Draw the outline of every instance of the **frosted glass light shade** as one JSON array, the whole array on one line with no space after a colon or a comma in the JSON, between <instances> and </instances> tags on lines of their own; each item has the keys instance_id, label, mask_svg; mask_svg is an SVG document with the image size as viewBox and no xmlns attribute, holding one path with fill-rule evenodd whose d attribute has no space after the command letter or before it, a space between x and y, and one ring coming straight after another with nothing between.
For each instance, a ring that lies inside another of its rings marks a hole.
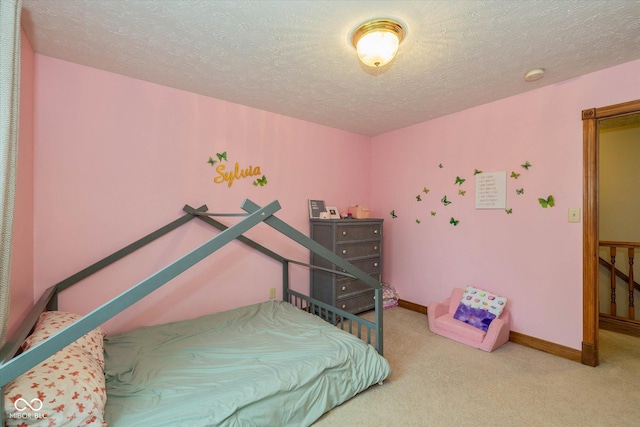
<instances>
[{"instance_id":1,"label":"frosted glass light shade","mask_svg":"<svg viewBox=\"0 0 640 427\"><path fill-rule=\"evenodd\" d=\"M378 67L383 66L391 61L396 56L399 45L404 35L404 31L401 25L395 21L387 20L375 20L364 23L354 31L352 40L353 44L356 48L359 59L366 65L372 67Z\"/></svg>"},{"instance_id":2,"label":"frosted glass light shade","mask_svg":"<svg viewBox=\"0 0 640 427\"><path fill-rule=\"evenodd\" d=\"M393 33L384 31L372 32L364 36L358 41L357 48L357 52L358 56L363 63L371 67L377 67L385 65L395 57L398 49L399 43L397 35Z\"/></svg>"}]
</instances>

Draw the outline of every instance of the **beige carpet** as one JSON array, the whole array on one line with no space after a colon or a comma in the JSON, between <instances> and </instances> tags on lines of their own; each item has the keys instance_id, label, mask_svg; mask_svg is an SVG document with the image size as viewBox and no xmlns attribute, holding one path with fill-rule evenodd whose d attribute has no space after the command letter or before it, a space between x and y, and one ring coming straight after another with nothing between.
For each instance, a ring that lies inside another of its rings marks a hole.
<instances>
[{"instance_id":1,"label":"beige carpet","mask_svg":"<svg viewBox=\"0 0 640 427\"><path fill-rule=\"evenodd\" d=\"M607 331L600 332L600 366L594 368L509 342L494 352L487 353L436 335L429 332L426 315L395 307L384 312L385 356L390 362L393 374L380 386L376 385L326 414L313 425L318 427L345 426L521 426L619 426L640 425L640 339Z\"/></svg>"}]
</instances>

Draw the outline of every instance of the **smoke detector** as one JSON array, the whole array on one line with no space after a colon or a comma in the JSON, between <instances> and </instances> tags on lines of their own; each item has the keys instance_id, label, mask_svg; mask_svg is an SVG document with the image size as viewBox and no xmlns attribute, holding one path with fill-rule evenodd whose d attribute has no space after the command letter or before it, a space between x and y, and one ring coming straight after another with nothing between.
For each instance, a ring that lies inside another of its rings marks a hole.
<instances>
[{"instance_id":1,"label":"smoke detector","mask_svg":"<svg viewBox=\"0 0 640 427\"><path fill-rule=\"evenodd\" d=\"M545 70L541 68L537 68L529 71L525 74L524 79L527 82L531 82L536 81L540 79L544 76Z\"/></svg>"}]
</instances>

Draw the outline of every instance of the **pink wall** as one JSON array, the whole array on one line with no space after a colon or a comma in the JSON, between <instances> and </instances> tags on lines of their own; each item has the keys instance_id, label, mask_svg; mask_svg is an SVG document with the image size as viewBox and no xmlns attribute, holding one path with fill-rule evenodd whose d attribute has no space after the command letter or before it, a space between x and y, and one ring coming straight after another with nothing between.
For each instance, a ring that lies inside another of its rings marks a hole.
<instances>
[{"instance_id":1,"label":"pink wall","mask_svg":"<svg viewBox=\"0 0 640 427\"><path fill-rule=\"evenodd\" d=\"M12 285L8 329L8 337L12 333L31 307L34 295L33 282L33 199L34 190L33 171L33 122L34 66L34 52L26 36L22 30L21 35L21 78L20 101L20 117L17 178L14 217L13 237L11 275L10 281Z\"/></svg>"},{"instance_id":2,"label":"pink wall","mask_svg":"<svg viewBox=\"0 0 640 427\"><path fill-rule=\"evenodd\" d=\"M185 203L197 207L204 203L217 212L239 212L242 200L247 197L262 205L278 199L283 209L276 215L307 234L308 230L308 198L321 199L342 209L352 203L369 203L370 139L314 124L42 56L36 54L35 133L35 296L39 296L46 288L180 216ZM105 326L111 332L139 325L175 320L267 300L269 287L277 287L280 296L280 266L234 243L179 277ZM133 255L61 295L61 309L82 313L88 312L216 234L207 226L194 221L153 245ZM207 163L208 158L226 150L230 168L238 161L241 167L258 166L269 181L265 187L252 186L253 179L236 180L231 187L213 182L217 171ZM308 252L278 236L264 224L252 231L248 235L282 253L308 262ZM300 268L292 272L298 287L308 287L308 272Z\"/></svg>"},{"instance_id":3,"label":"pink wall","mask_svg":"<svg viewBox=\"0 0 640 427\"><path fill-rule=\"evenodd\" d=\"M615 67L372 138L372 205L385 213L385 266L384 279L395 286L402 299L425 305L448 296L453 286L473 285L509 297L514 331L577 349L581 349L582 333L582 224L568 223L568 208L582 208L582 109L614 104L640 98L640 60ZM522 175L517 179L507 178L507 207L514 210L509 216L504 210L475 210L475 168L487 172L506 171L508 176L514 171ZM550 194L555 197L557 206L543 210L536 199ZM446 208L440 201L444 194L453 203ZM467 179L462 186L453 185L457 176ZM452 216L460 221L458 227L448 224ZM526 161L534 165L527 171L520 166ZM394 219L387 213L394 209L398 217ZM524 188L524 194L516 195L516 188ZM463 197L458 194L459 188L467 191ZM431 191L427 195L421 191L425 186ZM415 200L420 193L422 202Z\"/></svg>"}]
</instances>

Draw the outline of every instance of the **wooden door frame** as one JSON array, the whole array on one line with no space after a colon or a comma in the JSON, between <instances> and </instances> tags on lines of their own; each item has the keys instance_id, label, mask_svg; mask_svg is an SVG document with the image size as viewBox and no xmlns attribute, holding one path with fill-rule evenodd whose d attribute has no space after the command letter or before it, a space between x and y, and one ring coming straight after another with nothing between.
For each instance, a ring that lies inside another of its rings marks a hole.
<instances>
[{"instance_id":1,"label":"wooden door frame","mask_svg":"<svg viewBox=\"0 0 640 427\"><path fill-rule=\"evenodd\" d=\"M599 123L600 119L640 112L640 100L628 102L604 107L582 110L583 130L583 281L583 323L582 364L596 367L599 363L599 292L598 285L599 257L598 212L598 181Z\"/></svg>"}]
</instances>

